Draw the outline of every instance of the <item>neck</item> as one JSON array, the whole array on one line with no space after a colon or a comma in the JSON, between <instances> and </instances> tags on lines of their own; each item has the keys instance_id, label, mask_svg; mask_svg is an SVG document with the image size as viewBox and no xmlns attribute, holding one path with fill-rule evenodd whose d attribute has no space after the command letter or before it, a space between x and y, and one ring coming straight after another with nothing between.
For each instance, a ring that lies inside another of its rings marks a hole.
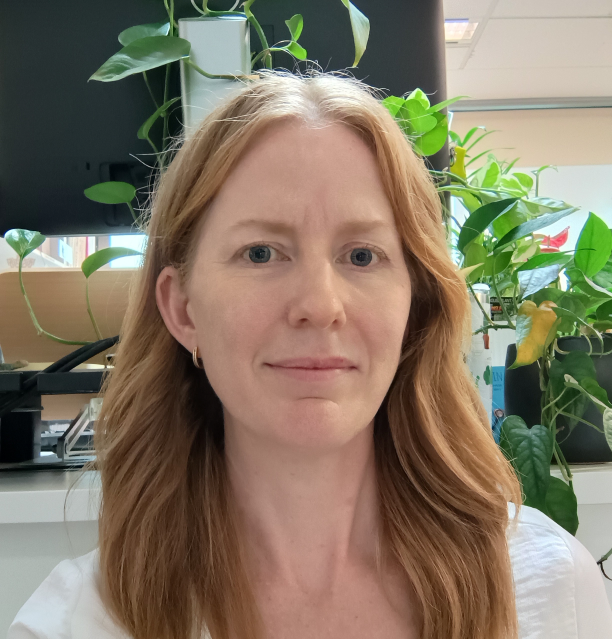
<instances>
[{"instance_id":1,"label":"neck","mask_svg":"<svg viewBox=\"0 0 612 639\"><path fill-rule=\"evenodd\" d=\"M242 429L226 428L225 450L229 480L236 501L240 534L245 541L247 563L256 581L283 583L311 591L329 591L339 581L344 570L349 566L375 569L379 521L372 423L346 444L331 451L308 453L264 441Z\"/></svg>"}]
</instances>

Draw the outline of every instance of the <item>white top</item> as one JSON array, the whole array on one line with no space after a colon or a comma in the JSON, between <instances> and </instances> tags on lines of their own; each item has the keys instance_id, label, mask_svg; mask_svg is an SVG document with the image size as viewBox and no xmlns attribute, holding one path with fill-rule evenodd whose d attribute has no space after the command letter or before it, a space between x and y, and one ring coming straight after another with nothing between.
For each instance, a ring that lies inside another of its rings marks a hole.
<instances>
[{"instance_id":1,"label":"white top","mask_svg":"<svg viewBox=\"0 0 612 639\"><path fill-rule=\"evenodd\" d=\"M520 639L612 639L612 612L606 595L602 573L589 551L574 537L538 510L522 505L517 530L508 536L515 585ZM131 639L111 621L102 604L96 582L98 550L72 560L65 560L59 563L19 611L9 630L7 639ZM514 515L514 505L509 503L510 517Z\"/></svg>"}]
</instances>

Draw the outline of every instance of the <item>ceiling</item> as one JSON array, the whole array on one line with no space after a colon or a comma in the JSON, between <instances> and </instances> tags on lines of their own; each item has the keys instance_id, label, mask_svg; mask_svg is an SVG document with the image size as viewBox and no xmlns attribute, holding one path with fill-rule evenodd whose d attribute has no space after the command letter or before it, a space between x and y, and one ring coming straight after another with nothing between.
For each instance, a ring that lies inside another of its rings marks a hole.
<instances>
[{"instance_id":1,"label":"ceiling","mask_svg":"<svg viewBox=\"0 0 612 639\"><path fill-rule=\"evenodd\" d=\"M472 100L508 100L544 98L612 98L612 0L444 0L445 19L468 18L479 23L470 44L446 44L447 92L449 96L467 95Z\"/></svg>"}]
</instances>

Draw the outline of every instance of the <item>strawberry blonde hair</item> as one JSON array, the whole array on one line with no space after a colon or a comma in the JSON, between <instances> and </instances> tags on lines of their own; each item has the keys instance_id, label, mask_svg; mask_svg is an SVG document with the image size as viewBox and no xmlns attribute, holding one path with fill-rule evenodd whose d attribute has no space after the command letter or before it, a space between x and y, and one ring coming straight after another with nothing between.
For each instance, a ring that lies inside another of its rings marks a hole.
<instances>
[{"instance_id":1,"label":"strawberry blonde hair","mask_svg":"<svg viewBox=\"0 0 612 639\"><path fill-rule=\"evenodd\" d=\"M359 134L375 156L403 246L412 282L412 302L397 373L375 418L374 437L383 547L410 579L419 607L420 639L517 639L518 633L513 580L506 535L509 500L521 508L520 484L493 438L489 420L463 358L462 342L469 333L470 304L465 284L449 256L438 194L424 165L374 91L354 78L315 71L303 76L268 71L219 105L181 147L156 187L147 224L148 241L142 268L136 273L112 371L103 386L104 401L94 438L102 484L102 506L99 523L101 593L109 613L134 639L183 639L200 636L205 628L213 639L264 639L264 630L245 568L225 463L222 407L205 374L193 365L191 354L168 332L156 305L155 285L162 268L173 264L186 282L193 264L198 226L211 202L241 155L273 123L291 119L312 127L343 124Z\"/></svg>"}]
</instances>

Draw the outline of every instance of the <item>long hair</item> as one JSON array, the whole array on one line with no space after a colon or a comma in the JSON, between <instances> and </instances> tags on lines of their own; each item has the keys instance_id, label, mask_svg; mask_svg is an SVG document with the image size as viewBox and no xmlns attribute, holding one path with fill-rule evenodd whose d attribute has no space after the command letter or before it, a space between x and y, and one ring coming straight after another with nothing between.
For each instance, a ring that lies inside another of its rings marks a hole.
<instances>
[{"instance_id":1,"label":"long hair","mask_svg":"<svg viewBox=\"0 0 612 639\"><path fill-rule=\"evenodd\" d=\"M200 636L205 628L213 639L263 639L264 631L247 573L225 463L222 407L204 372L193 365L191 355L168 331L156 306L156 280L163 267L173 264L186 279L192 267L198 226L211 202L245 149L271 124L288 118L312 127L343 124L359 134L374 154L394 215L412 282L412 303L397 372L375 419L374 436L383 548L403 568L417 595L420 639L515 639L518 635L513 578L507 543L508 500L520 508L521 492L515 474L494 441L488 417L466 366L461 346L469 329L470 306L466 286L448 253L439 197L424 164L374 91L354 78L319 72L299 76L284 72L267 72L218 106L178 151L156 187L147 224L148 240L142 268L135 276L112 372L101 389L105 399L94 437L103 490L99 530L101 593L111 615L134 639L182 639Z\"/></svg>"}]
</instances>

